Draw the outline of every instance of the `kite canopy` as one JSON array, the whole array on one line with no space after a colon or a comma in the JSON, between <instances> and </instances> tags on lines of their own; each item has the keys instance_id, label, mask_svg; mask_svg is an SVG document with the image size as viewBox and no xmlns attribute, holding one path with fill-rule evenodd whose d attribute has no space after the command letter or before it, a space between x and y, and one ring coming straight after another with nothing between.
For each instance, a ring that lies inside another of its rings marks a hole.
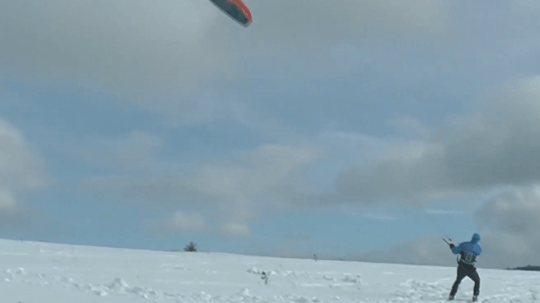
<instances>
[{"instance_id":1,"label":"kite canopy","mask_svg":"<svg viewBox=\"0 0 540 303\"><path fill-rule=\"evenodd\" d=\"M225 13L233 19L247 28L252 22L252 16L250 11L248 7L240 0L209 0L212 2Z\"/></svg>"}]
</instances>

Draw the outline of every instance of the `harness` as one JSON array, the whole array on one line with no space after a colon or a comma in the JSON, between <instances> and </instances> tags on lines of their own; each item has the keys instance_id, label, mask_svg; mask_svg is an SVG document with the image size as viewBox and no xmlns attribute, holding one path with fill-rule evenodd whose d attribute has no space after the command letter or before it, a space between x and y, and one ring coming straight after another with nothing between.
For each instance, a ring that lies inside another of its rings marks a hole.
<instances>
[{"instance_id":1,"label":"harness","mask_svg":"<svg viewBox=\"0 0 540 303\"><path fill-rule=\"evenodd\" d=\"M462 256L457 261L459 265L460 262L465 264L468 265L474 266L474 264L476 261L476 255L475 255L472 253L461 252L460 255Z\"/></svg>"}]
</instances>

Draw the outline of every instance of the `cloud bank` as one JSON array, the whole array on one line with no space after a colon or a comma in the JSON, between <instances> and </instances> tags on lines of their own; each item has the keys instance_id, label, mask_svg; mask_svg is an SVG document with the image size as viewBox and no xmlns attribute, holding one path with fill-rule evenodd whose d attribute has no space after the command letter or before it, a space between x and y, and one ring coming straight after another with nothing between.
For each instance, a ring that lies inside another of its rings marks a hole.
<instances>
[{"instance_id":1,"label":"cloud bank","mask_svg":"<svg viewBox=\"0 0 540 303\"><path fill-rule=\"evenodd\" d=\"M537 138L540 128L540 77L536 77L510 84L502 90L486 94L478 104L476 115L450 118L442 126L431 131L426 140L409 142L394 146L391 152L383 154L365 166L346 170L336 180L336 186L341 194L345 197L365 203L395 199L418 200L440 194L449 194L457 192L486 190L505 185L530 185L540 180L540 165L537 159L540 154L540 142Z\"/></svg>"},{"instance_id":2,"label":"cloud bank","mask_svg":"<svg viewBox=\"0 0 540 303\"><path fill-rule=\"evenodd\" d=\"M42 189L48 185L49 181L45 178L43 170L43 161L39 155L29 146L21 132L13 125L1 118L0 119L0 215L3 221L8 221L12 218L22 215L22 209L18 199L19 194L29 191Z\"/></svg>"}]
</instances>

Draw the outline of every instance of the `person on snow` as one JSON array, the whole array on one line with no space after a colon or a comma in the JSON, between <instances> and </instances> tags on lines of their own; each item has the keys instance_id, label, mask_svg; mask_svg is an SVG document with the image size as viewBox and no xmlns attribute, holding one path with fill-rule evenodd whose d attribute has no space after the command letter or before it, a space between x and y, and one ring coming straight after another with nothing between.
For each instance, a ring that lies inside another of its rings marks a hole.
<instances>
[{"instance_id":1,"label":"person on snow","mask_svg":"<svg viewBox=\"0 0 540 303\"><path fill-rule=\"evenodd\" d=\"M449 300L453 300L459 286L463 278L466 276L474 281L474 288L473 301L477 301L478 299L480 284L480 278L476 268L474 265L477 256L481 255L482 250L478 243L481 239L479 234L475 233L472 237L471 241L460 243L457 247L453 244L449 244L451 250L455 255L460 254L461 256L458 262L457 275L456 279L453 285L449 296Z\"/></svg>"}]
</instances>

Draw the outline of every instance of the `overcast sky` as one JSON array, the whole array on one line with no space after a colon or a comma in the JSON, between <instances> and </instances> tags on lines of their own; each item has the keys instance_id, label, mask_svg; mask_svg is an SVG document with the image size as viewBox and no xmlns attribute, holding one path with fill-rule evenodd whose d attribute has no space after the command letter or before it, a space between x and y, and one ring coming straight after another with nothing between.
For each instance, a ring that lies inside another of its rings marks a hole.
<instances>
[{"instance_id":1,"label":"overcast sky","mask_svg":"<svg viewBox=\"0 0 540 303\"><path fill-rule=\"evenodd\" d=\"M484 253L477 266L499 268L540 263L540 94L540 4L524 0L510 2L419 0L397 1L338 1L300 0L246 1L255 19L247 29L234 22L208 1L89 0L1 1L0 7L0 238L152 249L180 249L191 240L199 244L201 250L287 256L326 256L385 262L455 265L455 260L442 240L446 233L456 242L469 240L474 232L481 233Z\"/></svg>"}]
</instances>

